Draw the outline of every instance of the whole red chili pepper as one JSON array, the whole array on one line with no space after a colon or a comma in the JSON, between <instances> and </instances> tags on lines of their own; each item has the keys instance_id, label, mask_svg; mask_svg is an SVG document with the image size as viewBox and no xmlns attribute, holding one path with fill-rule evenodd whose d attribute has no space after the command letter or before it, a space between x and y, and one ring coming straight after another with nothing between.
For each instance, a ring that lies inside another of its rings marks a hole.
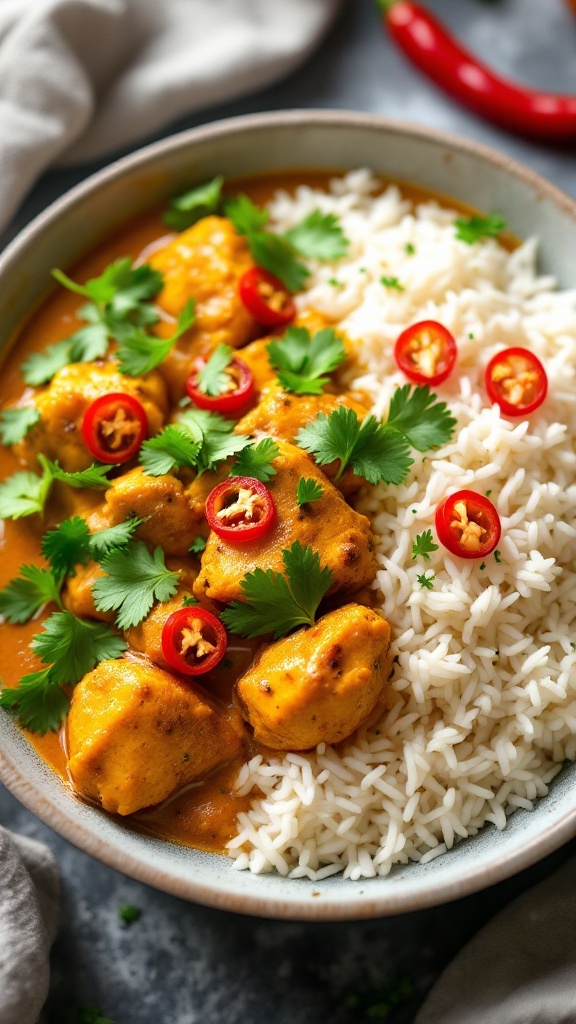
<instances>
[{"instance_id":1,"label":"whole red chili pepper","mask_svg":"<svg viewBox=\"0 0 576 1024\"><path fill-rule=\"evenodd\" d=\"M410 0L377 0L384 22L395 41L414 64L454 98L488 120L515 132L528 136L560 140L576 138L576 97L555 95L535 91L502 78L464 49L437 19L421 5Z\"/></svg>"}]
</instances>

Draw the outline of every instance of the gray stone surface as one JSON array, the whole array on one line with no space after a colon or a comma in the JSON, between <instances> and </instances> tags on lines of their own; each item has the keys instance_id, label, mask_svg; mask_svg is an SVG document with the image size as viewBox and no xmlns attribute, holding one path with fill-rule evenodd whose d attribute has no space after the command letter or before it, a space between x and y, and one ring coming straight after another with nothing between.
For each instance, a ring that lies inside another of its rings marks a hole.
<instances>
[{"instance_id":1,"label":"gray stone surface","mask_svg":"<svg viewBox=\"0 0 576 1024\"><path fill-rule=\"evenodd\" d=\"M188 904L152 890L109 869L80 852L36 820L5 791L0 789L0 822L22 833L45 841L54 850L62 871L64 891L63 925L53 953L53 981L43 1024L75 1024L78 1004L100 1006L116 1024L316 1024L321 1021L343 1024L386 1019L391 1024L408 1024L435 978L471 935L510 899L547 875L576 851L576 841L529 871L485 892L441 908L381 921L321 925L276 922L244 918ZM437 126L484 141L528 164L574 195L576 191L574 146L545 146L512 137L470 116L416 73L381 33L371 0L349 0L321 50L299 72L272 89L169 127L168 133L209 120L261 110L311 106L359 109ZM555 91L576 92L576 25L561 0L483 0L429 0L438 14L492 63L509 74ZM59 194L97 168L93 166L52 172L42 179L4 236L3 243ZM136 905L143 911L140 920L128 928L118 921L118 907L125 902Z\"/></svg>"}]
</instances>

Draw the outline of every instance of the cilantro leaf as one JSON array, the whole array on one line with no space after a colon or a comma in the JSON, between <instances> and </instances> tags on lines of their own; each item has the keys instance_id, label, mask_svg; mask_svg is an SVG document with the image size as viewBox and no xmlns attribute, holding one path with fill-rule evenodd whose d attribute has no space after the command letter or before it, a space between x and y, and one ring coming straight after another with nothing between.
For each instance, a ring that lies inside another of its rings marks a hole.
<instances>
[{"instance_id":1,"label":"cilantro leaf","mask_svg":"<svg viewBox=\"0 0 576 1024\"><path fill-rule=\"evenodd\" d=\"M21 370L25 383L31 386L39 386L50 381L56 373L72 361L71 354L72 347L71 342L68 339L48 346L42 353L31 353L21 366Z\"/></svg>"},{"instance_id":2,"label":"cilantro leaf","mask_svg":"<svg viewBox=\"0 0 576 1024\"><path fill-rule=\"evenodd\" d=\"M361 423L354 409L341 405L328 416L320 412L311 423L299 431L296 442L313 456L319 465L326 465L338 459L341 463L334 482L339 480L347 465L351 464L355 473L373 484L383 481L390 484L402 483L414 461L409 456L409 445L403 436L396 430L383 425L372 415L367 416Z\"/></svg>"},{"instance_id":3,"label":"cilantro leaf","mask_svg":"<svg viewBox=\"0 0 576 1024\"><path fill-rule=\"evenodd\" d=\"M413 391L408 383L395 391L391 401L386 427L393 427L404 435L408 442L419 451L440 447L451 439L457 422L451 415L445 402L437 402L437 396L431 392L428 386L414 386Z\"/></svg>"},{"instance_id":4,"label":"cilantro leaf","mask_svg":"<svg viewBox=\"0 0 576 1024\"><path fill-rule=\"evenodd\" d=\"M272 460L279 454L279 445L268 436L257 443L252 443L241 451L230 473L231 476L245 476L255 478L266 483L278 472L271 464Z\"/></svg>"},{"instance_id":5,"label":"cilantro leaf","mask_svg":"<svg viewBox=\"0 0 576 1024\"><path fill-rule=\"evenodd\" d=\"M40 419L40 411L33 405L5 409L0 418L0 438L3 444L7 446L11 446L16 444L24 438L28 432Z\"/></svg>"},{"instance_id":6,"label":"cilantro leaf","mask_svg":"<svg viewBox=\"0 0 576 1024\"><path fill-rule=\"evenodd\" d=\"M60 577L67 574L78 564L84 564L88 557L88 546L89 530L86 521L77 515L60 523L58 527L47 532L43 537L41 547L42 553L50 564L53 573Z\"/></svg>"},{"instance_id":7,"label":"cilantro leaf","mask_svg":"<svg viewBox=\"0 0 576 1024\"><path fill-rule=\"evenodd\" d=\"M78 618L69 611L60 611L52 614L43 624L44 632L36 635L33 639L31 646L33 653L37 655L43 663L50 665L50 681L59 684L75 684L101 661L118 658L126 648L126 642L106 624L85 621Z\"/></svg>"},{"instance_id":8,"label":"cilantro leaf","mask_svg":"<svg viewBox=\"0 0 576 1024\"><path fill-rule=\"evenodd\" d=\"M346 352L341 339L332 328L325 328L315 333L313 339L306 328L290 327L282 338L270 342L266 348L271 366L277 373L278 378L284 389L297 394L322 394L325 386L329 381L328 374L345 361Z\"/></svg>"},{"instance_id":9,"label":"cilantro leaf","mask_svg":"<svg viewBox=\"0 0 576 1024\"><path fill-rule=\"evenodd\" d=\"M201 392L210 396L218 396L228 389L231 383L231 376L225 372L227 367L231 364L233 357L233 349L225 344L219 344L198 373L196 379L196 385Z\"/></svg>"},{"instance_id":10,"label":"cilantro leaf","mask_svg":"<svg viewBox=\"0 0 576 1024\"><path fill-rule=\"evenodd\" d=\"M308 546L304 549L297 540L290 549L281 551L286 575L269 569L265 571L259 568L245 575L241 585L245 603L235 600L221 615L222 622L233 632L250 638L272 632L276 639L303 625L313 625L317 608L332 584L332 575L328 567L320 568L320 556Z\"/></svg>"},{"instance_id":11,"label":"cilantro leaf","mask_svg":"<svg viewBox=\"0 0 576 1024\"><path fill-rule=\"evenodd\" d=\"M398 291L399 292L403 292L405 289L397 277L393 277L382 276L380 279L380 283L385 287L389 289Z\"/></svg>"},{"instance_id":12,"label":"cilantro leaf","mask_svg":"<svg viewBox=\"0 0 576 1024\"><path fill-rule=\"evenodd\" d=\"M143 443L140 450L139 459L147 475L154 476L166 475L176 468L188 467L195 468L198 454L202 445L203 437L201 431L197 430L196 435L182 424L169 424L159 434Z\"/></svg>"},{"instance_id":13,"label":"cilantro leaf","mask_svg":"<svg viewBox=\"0 0 576 1024\"><path fill-rule=\"evenodd\" d=\"M484 217L478 215L464 216L457 219L454 223L456 230L456 238L470 245L474 244L484 238L491 237L497 237L506 227L506 221L498 214L492 214Z\"/></svg>"},{"instance_id":14,"label":"cilantro leaf","mask_svg":"<svg viewBox=\"0 0 576 1024\"><path fill-rule=\"evenodd\" d=\"M195 554L201 554L205 550L207 542L205 538L198 536L189 547L189 552Z\"/></svg>"},{"instance_id":15,"label":"cilantro leaf","mask_svg":"<svg viewBox=\"0 0 576 1024\"><path fill-rule=\"evenodd\" d=\"M429 529L417 536L412 545L412 558L415 559L419 556L421 556L426 560L430 560L430 553L438 549L438 544L434 543L431 529Z\"/></svg>"},{"instance_id":16,"label":"cilantro leaf","mask_svg":"<svg viewBox=\"0 0 576 1024\"><path fill-rule=\"evenodd\" d=\"M120 629L127 629L140 623L147 615L155 601L166 601L177 592L179 574L166 569L163 550L157 547L152 555L143 542L134 540L127 547L110 551L101 561L101 565L106 575L96 580L93 586L93 594L97 609L101 611L118 611L117 624Z\"/></svg>"},{"instance_id":17,"label":"cilantro leaf","mask_svg":"<svg viewBox=\"0 0 576 1024\"><path fill-rule=\"evenodd\" d=\"M88 535L88 551L97 562L111 551L126 546L132 538L136 530L145 520L134 517L130 517L123 522Z\"/></svg>"},{"instance_id":18,"label":"cilantro leaf","mask_svg":"<svg viewBox=\"0 0 576 1024\"><path fill-rule=\"evenodd\" d=\"M255 233L261 232L267 223L269 218L268 212L255 206L246 194L242 193L226 202L225 211L226 215L231 221L238 234L245 236Z\"/></svg>"},{"instance_id":19,"label":"cilantro leaf","mask_svg":"<svg viewBox=\"0 0 576 1024\"><path fill-rule=\"evenodd\" d=\"M137 921L141 915L141 910L136 906L129 904L122 904L118 909L118 915L121 922L128 926Z\"/></svg>"},{"instance_id":20,"label":"cilantro leaf","mask_svg":"<svg viewBox=\"0 0 576 1024\"><path fill-rule=\"evenodd\" d=\"M213 434L228 434L232 432L234 428L234 424L229 420L217 413L195 407L187 410L179 415L178 423L184 425L190 432L195 437L198 429L204 437Z\"/></svg>"},{"instance_id":21,"label":"cilantro leaf","mask_svg":"<svg viewBox=\"0 0 576 1024\"><path fill-rule=\"evenodd\" d=\"M195 607L199 605L199 601L192 595L185 595L182 600L182 607Z\"/></svg>"},{"instance_id":22,"label":"cilantro leaf","mask_svg":"<svg viewBox=\"0 0 576 1024\"><path fill-rule=\"evenodd\" d=\"M299 507L319 499L324 492L324 488L314 479L301 477L298 482L297 486L296 497L297 503Z\"/></svg>"},{"instance_id":23,"label":"cilantro leaf","mask_svg":"<svg viewBox=\"0 0 576 1024\"><path fill-rule=\"evenodd\" d=\"M252 444L252 439L246 435L231 433L227 434L218 433L205 436L196 461L197 472L199 476L207 470L213 471L218 463L238 454L245 448Z\"/></svg>"},{"instance_id":24,"label":"cilantro leaf","mask_svg":"<svg viewBox=\"0 0 576 1024\"><path fill-rule=\"evenodd\" d=\"M161 290L163 283L162 275L146 263L134 268L130 258L120 258L107 266L101 275L87 281L85 285L80 285L60 270L54 269L51 274L64 287L88 299L101 311L106 310L116 316L124 316L137 310L141 303L153 297Z\"/></svg>"},{"instance_id":25,"label":"cilantro leaf","mask_svg":"<svg viewBox=\"0 0 576 1024\"><path fill-rule=\"evenodd\" d=\"M163 339L146 334L142 329L134 328L117 335L118 345L117 355L120 371L130 376L139 376L146 375L163 361L170 352L176 342L192 325L195 319L195 302L191 297L186 304L178 317L176 329L169 338Z\"/></svg>"},{"instance_id":26,"label":"cilantro leaf","mask_svg":"<svg viewBox=\"0 0 576 1024\"><path fill-rule=\"evenodd\" d=\"M45 474L55 480L65 483L75 488L86 488L93 489L106 488L111 484L106 475L118 466L106 464L99 465L95 463L83 471L67 472L61 469L58 461L52 461L40 454L38 458Z\"/></svg>"},{"instance_id":27,"label":"cilantro leaf","mask_svg":"<svg viewBox=\"0 0 576 1024\"><path fill-rule=\"evenodd\" d=\"M256 232L248 234L247 239L249 247L256 263L267 270L280 280L289 292L295 292L303 290L310 273L307 267L298 260L290 243L280 235L267 232Z\"/></svg>"},{"instance_id":28,"label":"cilantro leaf","mask_svg":"<svg viewBox=\"0 0 576 1024\"><path fill-rule=\"evenodd\" d=\"M60 586L52 571L33 565L23 565L20 569L20 576L10 581L0 592L0 615L4 616L8 622L15 624L25 622L32 618L43 605L51 601L60 604L59 590Z\"/></svg>"},{"instance_id":29,"label":"cilantro leaf","mask_svg":"<svg viewBox=\"0 0 576 1024\"><path fill-rule=\"evenodd\" d=\"M182 231L191 226L201 219L217 212L220 205L222 188L224 181L223 176L219 176L188 191L172 200L163 218L166 225L178 231Z\"/></svg>"},{"instance_id":30,"label":"cilantro leaf","mask_svg":"<svg viewBox=\"0 0 576 1024\"><path fill-rule=\"evenodd\" d=\"M421 588L424 588L430 590L434 589L435 574L428 575L426 574L417 575L417 580Z\"/></svg>"},{"instance_id":31,"label":"cilantro leaf","mask_svg":"<svg viewBox=\"0 0 576 1024\"><path fill-rule=\"evenodd\" d=\"M324 214L316 208L293 228L284 235L298 253L307 258L322 260L331 260L345 256L349 248L349 241L345 236L338 218L335 214Z\"/></svg>"},{"instance_id":32,"label":"cilantro leaf","mask_svg":"<svg viewBox=\"0 0 576 1024\"><path fill-rule=\"evenodd\" d=\"M23 727L43 736L47 731L57 731L68 711L69 703L68 698L60 686L52 681L50 667L43 670L25 675L16 688L3 688L0 694L0 706L14 715Z\"/></svg>"},{"instance_id":33,"label":"cilantro leaf","mask_svg":"<svg viewBox=\"0 0 576 1024\"><path fill-rule=\"evenodd\" d=\"M41 476L31 472L25 471L15 473L0 484L0 519L16 519L36 513L42 513L52 482L51 475L45 473Z\"/></svg>"}]
</instances>

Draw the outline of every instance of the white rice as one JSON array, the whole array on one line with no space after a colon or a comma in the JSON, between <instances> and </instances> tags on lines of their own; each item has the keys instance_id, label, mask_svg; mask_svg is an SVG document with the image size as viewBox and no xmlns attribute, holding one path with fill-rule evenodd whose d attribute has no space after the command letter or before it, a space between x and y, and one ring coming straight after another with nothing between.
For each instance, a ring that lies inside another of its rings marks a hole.
<instances>
[{"instance_id":1,"label":"white rice","mask_svg":"<svg viewBox=\"0 0 576 1024\"><path fill-rule=\"evenodd\" d=\"M500 830L516 808L531 809L566 760L576 758L576 452L576 291L554 291L554 280L537 276L535 239L510 253L492 239L470 246L456 239L453 222L457 214L428 201L414 209L393 186L374 199L378 182L365 170L333 181L329 195L301 186L294 197L279 192L270 206L273 226L285 231L314 208L337 214L351 243L351 256L331 264L317 264L298 306L323 311L355 342L362 373L352 383L372 395L374 413L385 417L394 389L406 381L393 362L393 345L400 331L416 320L436 319L458 338L458 369L438 391L459 422L453 440L442 449L419 456L404 486L370 488L358 507L373 520L379 566L374 586L393 631L394 670L390 679L386 715L376 726L357 732L343 754L321 743L314 753L255 757L239 772L238 793L258 792L249 812L238 815L238 833L228 847L236 868L319 880L339 871L351 879L387 874L395 863L432 860L491 821ZM492 554L482 563L454 559L441 545L427 561L412 558L412 540L434 524L435 507L446 495L462 487L490 493L503 523L499 562ZM497 350L514 345L529 347L544 361L549 380L549 397L529 421L507 419L489 405L482 385L484 365ZM397 277L406 290L399 292L379 284L382 275ZM433 590L422 589L416 577L425 572L435 577Z\"/></svg>"}]
</instances>

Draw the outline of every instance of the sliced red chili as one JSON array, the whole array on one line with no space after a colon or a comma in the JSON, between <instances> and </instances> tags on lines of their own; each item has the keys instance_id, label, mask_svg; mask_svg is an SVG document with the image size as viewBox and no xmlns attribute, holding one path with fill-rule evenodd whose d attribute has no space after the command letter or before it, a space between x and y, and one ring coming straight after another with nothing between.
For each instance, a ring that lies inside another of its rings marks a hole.
<instances>
[{"instance_id":1,"label":"sliced red chili","mask_svg":"<svg viewBox=\"0 0 576 1024\"><path fill-rule=\"evenodd\" d=\"M111 393L98 398L89 405L84 415L82 423L82 432L85 443L93 456L103 463L122 463L131 459L136 455L149 432L147 416L142 404L136 398L124 393Z\"/></svg>"},{"instance_id":2,"label":"sliced red chili","mask_svg":"<svg viewBox=\"0 0 576 1024\"><path fill-rule=\"evenodd\" d=\"M234 543L240 544L249 543L261 538L272 528L275 514L275 503L269 490L259 479L248 477L231 477L211 490L206 501L205 512L210 528L220 537Z\"/></svg>"},{"instance_id":3,"label":"sliced red chili","mask_svg":"<svg viewBox=\"0 0 576 1024\"><path fill-rule=\"evenodd\" d=\"M230 378L230 387L219 395L213 396L208 394L201 389L198 382L198 375L203 366L207 364L207 359L201 358L195 362L195 370L188 378L186 384L187 393L197 407L225 414L233 413L245 406L253 397L255 393L255 384L252 372L244 361L234 357L225 372Z\"/></svg>"},{"instance_id":4,"label":"sliced red chili","mask_svg":"<svg viewBox=\"0 0 576 1024\"><path fill-rule=\"evenodd\" d=\"M288 291L280 280L263 268L256 266L244 273L239 282L239 294L244 305L256 320L263 325L273 327L286 325L294 319L296 312L294 303Z\"/></svg>"},{"instance_id":5,"label":"sliced red chili","mask_svg":"<svg viewBox=\"0 0 576 1024\"><path fill-rule=\"evenodd\" d=\"M497 353L488 363L485 374L485 386L492 403L497 403L504 414L511 417L528 415L540 406L546 397L548 386L547 374L543 366L536 356L528 350L520 347L513 347Z\"/></svg>"},{"instance_id":6,"label":"sliced red chili","mask_svg":"<svg viewBox=\"0 0 576 1024\"><path fill-rule=\"evenodd\" d=\"M199 675L211 671L222 659L227 649L227 633L221 621L214 614L199 606L189 606L174 612L166 619L163 627L161 641L163 656L170 667L185 675Z\"/></svg>"},{"instance_id":7,"label":"sliced red chili","mask_svg":"<svg viewBox=\"0 0 576 1024\"><path fill-rule=\"evenodd\" d=\"M447 498L440 504L436 512L435 525L438 539L452 554L469 559L477 559L485 557L495 549L501 536L501 522L496 508L489 499L470 490L461 490Z\"/></svg>"},{"instance_id":8,"label":"sliced red chili","mask_svg":"<svg viewBox=\"0 0 576 1024\"><path fill-rule=\"evenodd\" d=\"M456 341L450 332L441 324L432 320L415 323L402 332L396 341L395 350L395 359L401 371L414 383L434 386L445 381L454 368L457 356Z\"/></svg>"}]
</instances>

